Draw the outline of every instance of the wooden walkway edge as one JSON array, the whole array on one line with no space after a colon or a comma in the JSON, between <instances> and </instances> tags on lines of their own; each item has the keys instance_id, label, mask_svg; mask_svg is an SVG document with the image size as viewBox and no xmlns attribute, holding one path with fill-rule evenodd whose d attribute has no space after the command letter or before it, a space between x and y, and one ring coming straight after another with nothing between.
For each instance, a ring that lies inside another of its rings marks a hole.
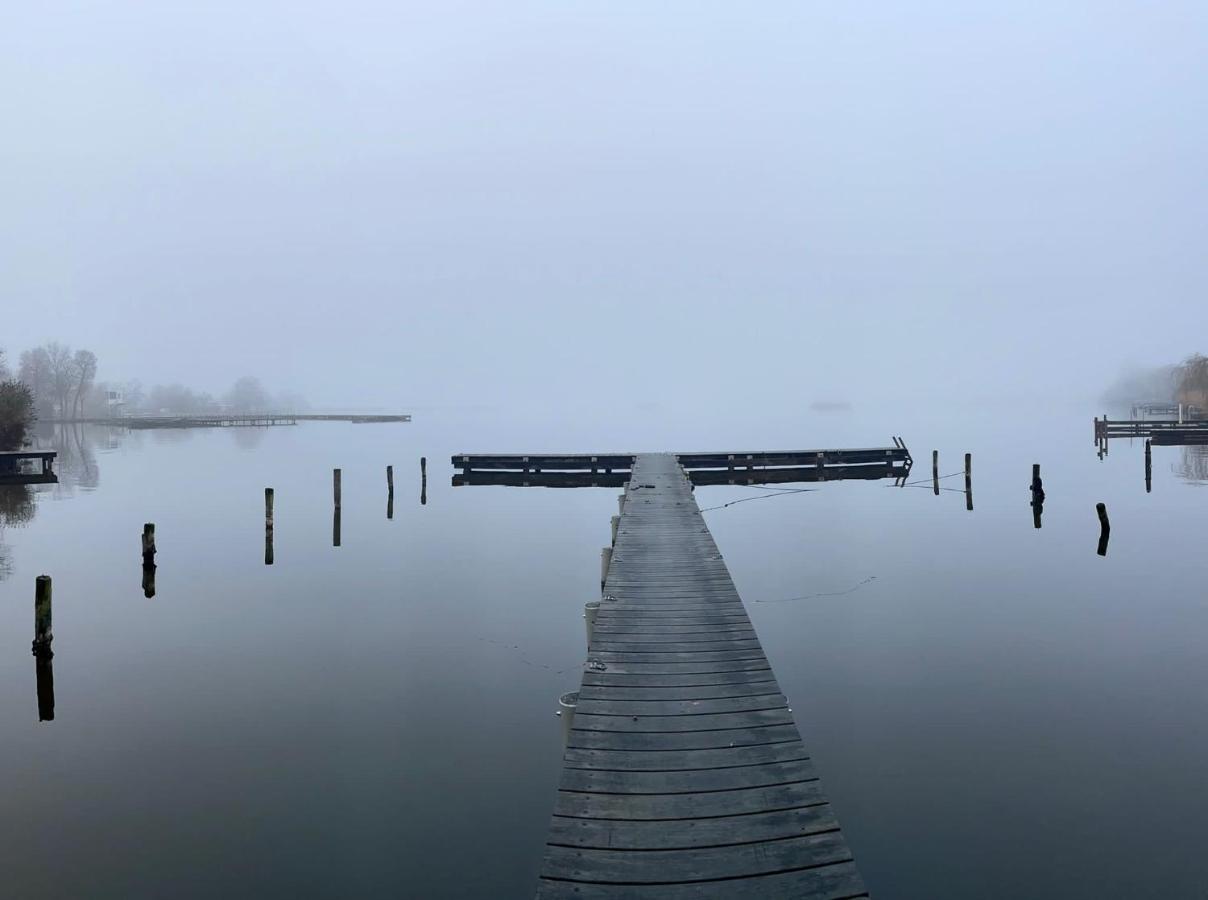
<instances>
[{"instance_id":1,"label":"wooden walkway edge","mask_svg":"<svg viewBox=\"0 0 1208 900\"><path fill-rule=\"evenodd\" d=\"M788 707L726 567L697 507L688 478L672 454L639 454L634 461L572 723L537 892L537 898L807 898L814 900L847 900L868 896Z\"/></svg>"}]
</instances>

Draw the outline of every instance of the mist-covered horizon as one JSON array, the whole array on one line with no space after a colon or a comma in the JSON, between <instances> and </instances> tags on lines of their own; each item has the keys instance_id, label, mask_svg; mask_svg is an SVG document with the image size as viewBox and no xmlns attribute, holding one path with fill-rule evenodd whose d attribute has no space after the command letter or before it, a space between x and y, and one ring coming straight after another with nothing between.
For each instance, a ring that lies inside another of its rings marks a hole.
<instances>
[{"instance_id":1,"label":"mist-covered horizon","mask_svg":"<svg viewBox=\"0 0 1208 900\"><path fill-rule=\"evenodd\" d=\"M179 383L216 394L247 373L316 405L405 408L476 405L588 415L638 394L651 405L746 409L883 397L898 392L957 403L1040 397L1097 399L1123 367L1169 365L1204 347L1206 277L1193 243L1205 227L1207 126L1197 114L1208 90L1207 11L1201 4L1017 4L997 9L802 5L642 4L215 4L185 8L125 3L11 9L0 47L6 139L0 146L0 286L8 313L0 343L11 354L52 339L95 350L105 382Z\"/></svg>"}]
</instances>

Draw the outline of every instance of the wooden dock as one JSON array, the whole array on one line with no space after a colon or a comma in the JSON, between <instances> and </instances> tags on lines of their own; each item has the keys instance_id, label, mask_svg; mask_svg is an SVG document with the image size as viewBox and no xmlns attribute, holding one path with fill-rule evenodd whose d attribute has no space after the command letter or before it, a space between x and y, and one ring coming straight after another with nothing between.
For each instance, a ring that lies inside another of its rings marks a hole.
<instances>
[{"instance_id":1,"label":"wooden dock","mask_svg":"<svg viewBox=\"0 0 1208 900\"><path fill-rule=\"evenodd\" d=\"M909 475L912 459L904 442L896 437L892 446L871 448L783 451L692 452L674 454L695 485L762 484L889 478L903 481ZM629 480L638 453L583 454L549 454L457 454L452 457L452 465L461 472L453 475L452 486L489 485L566 487L620 487Z\"/></svg>"},{"instance_id":2,"label":"wooden dock","mask_svg":"<svg viewBox=\"0 0 1208 900\"><path fill-rule=\"evenodd\" d=\"M1094 418L1094 433L1096 446L1103 447L1110 439L1127 438L1150 438L1156 444L1176 445L1180 444L1203 443L1208 439L1208 419L1186 419L1182 422L1174 420L1110 420L1105 418Z\"/></svg>"},{"instance_id":3,"label":"wooden dock","mask_svg":"<svg viewBox=\"0 0 1208 900\"><path fill-rule=\"evenodd\" d=\"M633 457L602 601L594 622L537 891L538 898L805 898L839 900L868 896L836 818L740 598L694 499L691 482L673 454L640 454Z\"/></svg>"},{"instance_id":4,"label":"wooden dock","mask_svg":"<svg viewBox=\"0 0 1208 900\"><path fill-rule=\"evenodd\" d=\"M29 451L0 451L0 484L51 484L59 482L54 470L54 462L57 456L57 451L39 450ZM33 470L35 461L37 465L37 472Z\"/></svg>"}]
</instances>

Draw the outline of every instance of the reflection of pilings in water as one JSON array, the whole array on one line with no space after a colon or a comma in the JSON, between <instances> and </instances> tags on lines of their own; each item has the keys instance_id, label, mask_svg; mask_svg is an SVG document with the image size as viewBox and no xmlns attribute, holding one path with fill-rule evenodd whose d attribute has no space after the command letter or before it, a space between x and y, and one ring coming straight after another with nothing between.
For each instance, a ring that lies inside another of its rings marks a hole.
<instances>
[{"instance_id":1,"label":"reflection of pilings in water","mask_svg":"<svg viewBox=\"0 0 1208 900\"><path fill-rule=\"evenodd\" d=\"M273 565L274 561L274 488L265 488L265 555L264 559L265 565Z\"/></svg>"},{"instance_id":2,"label":"reflection of pilings in water","mask_svg":"<svg viewBox=\"0 0 1208 900\"><path fill-rule=\"evenodd\" d=\"M341 509L338 505L333 511L333 547L341 547Z\"/></svg>"},{"instance_id":3,"label":"reflection of pilings in water","mask_svg":"<svg viewBox=\"0 0 1208 900\"><path fill-rule=\"evenodd\" d=\"M1033 515L1034 528L1038 529L1042 527L1041 517L1043 512L1043 505L1045 498L1045 494L1041 477L1039 464L1032 464L1032 479L1030 488L1032 497L1031 504Z\"/></svg>"},{"instance_id":4,"label":"reflection of pilings in water","mask_svg":"<svg viewBox=\"0 0 1208 900\"><path fill-rule=\"evenodd\" d=\"M39 721L53 721L55 717L55 702L53 668L53 654L49 649L43 653L35 653L35 665L36 691Z\"/></svg>"},{"instance_id":5,"label":"reflection of pilings in water","mask_svg":"<svg viewBox=\"0 0 1208 900\"><path fill-rule=\"evenodd\" d=\"M54 720L54 696L52 659L53 653L51 646L53 640L52 625L52 582L50 576L43 575L36 577L35 600L35 635L32 645L32 652L35 658L36 689L40 722Z\"/></svg>"},{"instance_id":6,"label":"reflection of pilings in water","mask_svg":"<svg viewBox=\"0 0 1208 900\"><path fill-rule=\"evenodd\" d=\"M427 482L426 465L426 457L421 457L420 461L421 475L421 495L420 499L421 505L426 505L427 500L426 497Z\"/></svg>"},{"instance_id":7,"label":"reflection of pilings in water","mask_svg":"<svg viewBox=\"0 0 1208 900\"><path fill-rule=\"evenodd\" d=\"M1151 441L1146 438L1144 450L1144 464L1146 492L1151 494L1152 486L1152 458Z\"/></svg>"},{"instance_id":8,"label":"reflection of pilings in water","mask_svg":"<svg viewBox=\"0 0 1208 900\"><path fill-rule=\"evenodd\" d=\"M965 453L965 483L966 505L967 510L973 511L973 505L971 475L971 453Z\"/></svg>"},{"instance_id":9,"label":"reflection of pilings in water","mask_svg":"<svg viewBox=\"0 0 1208 900\"><path fill-rule=\"evenodd\" d=\"M388 490L387 519L389 520L393 518L394 495L394 489L393 466L389 464L386 468L386 473Z\"/></svg>"},{"instance_id":10,"label":"reflection of pilings in water","mask_svg":"<svg viewBox=\"0 0 1208 900\"><path fill-rule=\"evenodd\" d=\"M1189 481L1203 482L1208 481L1208 447L1201 446L1186 446L1181 449L1181 456L1177 474L1182 478Z\"/></svg>"},{"instance_id":11,"label":"reflection of pilings in water","mask_svg":"<svg viewBox=\"0 0 1208 900\"><path fill-rule=\"evenodd\" d=\"M1101 556L1106 556L1110 534L1110 525L1106 510L1105 504L1101 502L1096 504L1096 509L1101 528L1100 536L1097 549L1097 554Z\"/></svg>"}]
</instances>

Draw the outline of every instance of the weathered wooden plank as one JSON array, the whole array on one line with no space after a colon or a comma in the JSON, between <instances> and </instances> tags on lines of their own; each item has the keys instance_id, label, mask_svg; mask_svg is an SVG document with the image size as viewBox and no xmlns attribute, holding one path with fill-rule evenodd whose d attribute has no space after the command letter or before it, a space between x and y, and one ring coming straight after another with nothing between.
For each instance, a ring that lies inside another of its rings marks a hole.
<instances>
[{"instance_id":1,"label":"weathered wooden plank","mask_svg":"<svg viewBox=\"0 0 1208 900\"><path fill-rule=\"evenodd\" d=\"M624 715L620 716L603 716L584 713L575 713L573 731L642 732L680 732L737 729L793 723L792 716L785 707L773 709L734 713L691 715L653 716Z\"/></svg>"},{"instance_id":2,"label":"weathered wooden plank","mask_svg":"<svg viewBox=\"0 0 1208 900\"><path fill-rule=\"evenodd\" d=\"M758 666L701 673L685 670L657 673L625 672L614 670L601 672L592 670L586 670L581 683L586 686L668 687L726 685L737 685L768 680L774 677L769 665Z\"/></svg>"},{"instance_id":3,"label":"weathered wooden plank","mask_svg":"<svg viewBox=\"0 0 1208 900\"><path fill-rule=\"evenodd\" d=\"M660 716L695 716L787 708L786 698L779 691L738 697L699 699L662 700L658 699L608 699L585 697L581 690L575 718L581 715L639 717Z\"/></svg>"},{"instance_id":4,"label":"weathered wooden plank","mask_svg":"<svg viewBox=\"0 0 1208 900\"><path fill-rule=\"evenodd\" d=\"M729 697L749 697L780 693L779 684L773 679L760 681L734 684L665 686L603 686L584 683L580 689L579 704L594 700L622 701L626 700L645 701L668 700L708 700Z\"/></svg>"},{"instance_id":5,"label":"weathered wooden plank","mask_svg":"<svg viewBox=\"0 0 1208 900\"><path fill-rule=\"evenodd\" d=\"M568 748L653 751L671 751L721 748L765 744L785 740L800 740L800 736L794 724L746 728L738 728L704 731L664 732L639 732L572 730L568 740Z\"/></svg>"},{"instance_id":6,"label":"weathered wooden plank","mask_svg":"<svg viewBox=\"0 0 1208 900\"><path fill-rule=\"evenodd\" d=\"M622 897L628 900L855 900L869 896L853 862L844 863L747 878L676 884L638 885L617 885L541 879L537 894L539 900L614 900Z\"/></svg>"},{"instance_id":7,"label":"weathered wooden plank","mask_svg":"<svg viewBox=\"0 0 1208 900\"><path fill-rule=\"evenodd\" d=\"M565 766L572 768L599 769L614 771L663 771L696 770L784 762L808 758L804 746L793 737L779 742L752 746L728 746L716 749L679 751L632 751L594 750L579 748L567 748L564 758Z\"/></svg>"},{"instance_id":8,"label":"weathered wooden plank","mask_svg":"<svg viewBox=\"0 0 1208 900\"><path fill-rule=\"evenodd\" d=\"M543 872L546 877L595 883L636 884L669 884L748 877L774 873L796 868L815 867L852 860L851 853L838 830L764 842L733 844L728 846L696 848L691 852L675 850L652 850L638 854L622 850L553 846L548 846Z\"/></svg>"},{"instance_id":9,"label":"weathered wooden plank","mask_svg":"<svg viewBox=\"0 0 1208 900\"><path fill-rule=\"evenodd\" d=\"M772 812L757 813L745 816L673 821L625 821L601 820L555 816L551 825L549 843L553 845L621 850L685 849L733 844L736 837L753 842L799 836L834 830L839 826L830 804L822 803L816 805Z\"/></svg>"},{"instance_id":10,"label":"weathered wooden plank","mask_svg":"<svg viewBox=\"0 0 1208 900\"><path fill-rule=\"evenodd\" d=\"M565 768L559 784L561 790L588 793L629 794L677 794L721 791L786 784L818 779L812 764L808 759L776 763L762 763L746 766L680 771L601 770Z\"/></svg>"},{"instance_id":11,"label":"weathered wooden plank","mask_svg":"<svg viewBox=\"0 0 1208 900\"><path fill-rule=\"evenodd\" d=\"M600 819L652 820L675 820L737 815L795 808L822 802L826 800L816 780L788 784L704 793L636 794L585 793L558 791L555 807L555 815Z\"/></svg>"}]
</instances>

